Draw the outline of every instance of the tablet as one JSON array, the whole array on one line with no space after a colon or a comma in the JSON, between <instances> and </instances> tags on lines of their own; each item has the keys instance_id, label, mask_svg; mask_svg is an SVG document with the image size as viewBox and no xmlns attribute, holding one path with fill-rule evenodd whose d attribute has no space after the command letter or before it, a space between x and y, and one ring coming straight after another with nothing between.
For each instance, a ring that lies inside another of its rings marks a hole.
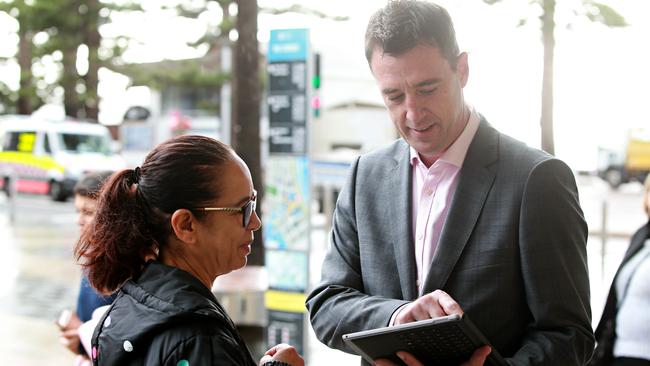
<instances>
[{"instance_id":1,"label":"tablet","mask_svg":"<svg viewBox=\"0 0 650 366\"><path fill-rule=\"evenodd\" d=\"M452 315L393 326L374 329L344 335L342 340L372 365L374 359L383 358L389 359L399 365L405 365L395 354L399 351L408 351L426 365L459 365L468 360L476 349L489 343L479 330L474 326L466 315L460 316L456 314ZM492 350L484 365L503 366L508 365L493 346Z\"/></svg>"}]
</instances>

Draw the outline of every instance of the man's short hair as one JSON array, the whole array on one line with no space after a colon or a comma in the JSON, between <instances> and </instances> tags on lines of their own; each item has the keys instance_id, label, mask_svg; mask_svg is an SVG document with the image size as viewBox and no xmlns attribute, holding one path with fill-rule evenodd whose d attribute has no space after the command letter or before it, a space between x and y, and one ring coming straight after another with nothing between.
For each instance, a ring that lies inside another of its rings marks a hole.
<instances>
[{"instance_id":1,"label":"man's short hair","mask_svg":"<svg viewBox=\"0 0 650 366\"><path fill-rule=\"evenodd\" d=\"M102 171L100 172L94 172L86 174L85 176L76 183L73 189L73 194L94 199L97 198L98 195L104 182L111 176L113 172L109 171Z\"/></svg>"},{"instance_id":2,"label":"man's short hair","mask_svg":"<svg viewBox=\"0 0 650 366\"><path fill-rule=\"evenodd\" d=\"M439 5L419 0L390 0L386 6L380 9L370 18L365 35L365 52L369 65L375 48L380 49L383 53L395 56L403 54L420 44L428 44L439 49L442 55L449 63L452 69L456 69L459 50L452 21L447 11Z\"/></svg>"}]
</instances>

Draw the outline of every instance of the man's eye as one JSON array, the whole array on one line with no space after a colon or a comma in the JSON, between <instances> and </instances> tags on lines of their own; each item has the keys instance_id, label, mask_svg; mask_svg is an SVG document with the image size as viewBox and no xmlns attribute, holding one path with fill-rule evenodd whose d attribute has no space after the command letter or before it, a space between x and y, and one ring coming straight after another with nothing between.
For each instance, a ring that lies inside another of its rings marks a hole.
<instances>
[{"instance_id":1,"label":"man's eye","mask_svg":"<svg viewBox=\"0 0 650 366\"><path fill-rule=\"evenodd\" d=\"M436 91L437 88L432 88L434 89L423 89L418 91L418 93L422 94L429 95Z\"/></svg>"},{"instance_id":2,"label":"man's eye","mask_svg":"<svg viewBox=\"0 0 650 366\"><path fill-rule=\"evenodd\" d=\"M392 95L387 98L391 101L398 101L402 99L403 98L403 94L399 94L397 95Z\"/></svg>"}]
</instances>

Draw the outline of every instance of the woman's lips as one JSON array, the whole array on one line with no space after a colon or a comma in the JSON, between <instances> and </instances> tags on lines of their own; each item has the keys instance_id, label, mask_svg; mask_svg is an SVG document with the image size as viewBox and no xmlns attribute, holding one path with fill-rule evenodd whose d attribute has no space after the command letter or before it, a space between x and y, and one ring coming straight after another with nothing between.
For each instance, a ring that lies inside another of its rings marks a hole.
<instances>
[{"instance_id":1,"label":"woman's lips","mask_svg":"<svg viewBox=\"0 0 650 366\"><path fill-rule=\"evenodd\" d=\"M241 249L246 251L248 255L251 251L251 246L252 242L248 242L239 246L240 248Z\"/></svg>"}]
</instances>

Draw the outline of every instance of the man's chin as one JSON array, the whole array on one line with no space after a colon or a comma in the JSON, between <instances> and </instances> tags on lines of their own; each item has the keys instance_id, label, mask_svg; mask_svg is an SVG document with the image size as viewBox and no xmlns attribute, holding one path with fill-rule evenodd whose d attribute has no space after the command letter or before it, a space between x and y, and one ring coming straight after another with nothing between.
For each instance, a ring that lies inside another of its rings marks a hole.
<instances>
[{"instance_id":1,"label":"man's chin","mask_svg":"<svg viewBox=\"0 0 650 366\"><path fill-rule=\"evenodd\" d=\"M421 157L428 157L426 158L436 157L440 156L443 153L436 147L438 146L433 146L430 144L426 144L415 142L416 143L408 144L416 150Z\"/></svg>"}]
</instances>

